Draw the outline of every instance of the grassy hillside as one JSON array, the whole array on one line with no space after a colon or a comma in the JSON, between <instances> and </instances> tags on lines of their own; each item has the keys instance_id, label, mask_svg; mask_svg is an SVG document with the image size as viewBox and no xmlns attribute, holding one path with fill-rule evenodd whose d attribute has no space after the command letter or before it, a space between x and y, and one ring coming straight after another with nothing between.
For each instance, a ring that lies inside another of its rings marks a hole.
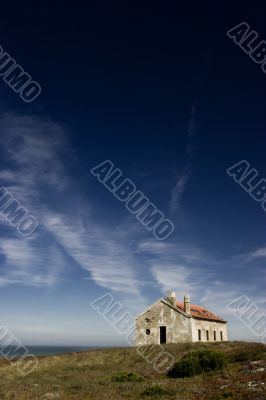
<instances>
[{"instance_id":1,"label":"grassy hillside","mask_svg":"<svg viewBox=\"0 0 266 400\"><path fill-rule=\"evenodd\" d=\"M216 349L225 353L230 361L223 371L215 371L188 378L169 378L164 374L158 374L137 352L135 348L104 349L80 353L40 358L40 363L38 368L28 376L22 377L14 366L4 360L0 361L0 399L35 400L40 399L72 399L95 400L112 399L116 400L125 399L145 399L157 398L161 399L202 400L208 399L213 400L252 400L266 400L266 347L261 344L234 342L212 344L186 344L166 345L165 349L171 353L178 361L186 352L201 349ZM116 375L121 372L133 373L138 375L129 375L128 381L123 381L126 375Z\"/></svg>"}]
</instances>

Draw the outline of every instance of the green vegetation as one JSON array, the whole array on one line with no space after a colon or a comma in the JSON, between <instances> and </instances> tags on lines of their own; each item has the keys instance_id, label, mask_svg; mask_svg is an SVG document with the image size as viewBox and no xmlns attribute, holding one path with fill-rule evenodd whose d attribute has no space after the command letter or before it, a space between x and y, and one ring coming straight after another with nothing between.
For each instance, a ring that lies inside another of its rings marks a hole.
<instances>
[{"instance_id":1,"label":"green vegetation","mask_svg":"<svg viewBox=\"0 0 266 400\"><path fill-rule=\"evenodd\" d=\"M159 385L157 384L150 386L145 389L142 394L147 396L151 396L155 397L165 395L171 394L171 392L170 390L166 390Z\"/></svg>"},{"instance_id":2,"label":"green vegetation","mask_svg":"<svg viewBox=\"0 0 266 400\"><path fill-rule=\"evenodd\" d=\"M177 379L172 379L167 376L167 372L160 374L139 354L135 348L125 348L103 349L85 352L39 358L39 367L25 377L21 376L15 365L0 359L0 400L7 400L108 400L112 399L119 400L134 400L158 398L168 400L266 400L266 394L266 362L265 358L266 346L254 343L234 342L217 342L219 343L173 344L165 345L164 349L172 354L177 363L185 359L196 358L195 353L206 354L200 358L206 372L194 376ZM217 358L209 355L218 352L230 361L221 369L215 369L221 366ZM155 346L149 350L155 355L161 353L161 346ZM238 361L243 359L245 353L245 361Z\"/></svg>"},{"instance_id":3,"label":"green vegetation","mask_svg":"<svg viewBox=\"0 0 266 400\"><path fill-rule=\"evenodd\" d=\"M139 382L143 380L143 378L139 375L134 373L120 372L115 374L114 374L111 379L112 381L119 382Z\"/></svg>"},{"instance_id":4,"label":"green vegetation","mask_svg":"<svg viewBox=\"0 0 266 400\"><path fill-rule=\"evenodd\" d=\"M199 350L197 351L189 352L179 361L175 363L172 369L168 372L168 376L173 378L184 377L191 377L202 373L224 368L226 364L226 359L225 354L219 351L207 350Z\"/></svg>"}]
</instances>

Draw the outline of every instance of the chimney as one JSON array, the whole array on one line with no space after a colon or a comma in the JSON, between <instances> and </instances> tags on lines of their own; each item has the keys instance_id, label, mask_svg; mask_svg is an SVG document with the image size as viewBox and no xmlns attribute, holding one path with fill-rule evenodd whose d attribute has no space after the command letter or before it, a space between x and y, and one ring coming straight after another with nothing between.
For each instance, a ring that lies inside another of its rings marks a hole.
<instances>
[{"instance_id":1,"label":"chimney","mask_svg":"<svg viewBox=\"0 0 266 400\"><path fill-rule=\"evenodd\" d=\"M185 295L184 298L184 311L188 314L192 313L190 311L190 297L189 295Z\"/></svg>"},{"instance_id":2,"label":"chimney","mask_svg":"<svg viewBox=\"0 0 266 400\"><path fill-rule=\"evenodd\" d=\"M168 299L169 301L172 305L172 306L176 307L176 295L174 291L170 291L168 295Z\"/></svg>"}]
</instances>

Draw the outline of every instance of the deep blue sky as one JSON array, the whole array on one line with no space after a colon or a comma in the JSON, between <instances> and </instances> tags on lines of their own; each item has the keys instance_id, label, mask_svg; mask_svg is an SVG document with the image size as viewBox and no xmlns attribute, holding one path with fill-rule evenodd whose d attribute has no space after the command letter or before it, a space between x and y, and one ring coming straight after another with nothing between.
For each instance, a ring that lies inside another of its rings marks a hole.
<instances>
[{"instance_id":1,"label":"deep blue sky","mask_svg":"<svg viewBox=\"0 0 266 400\"><path fill-rule=\"evenodd\" d=\"M245 295L258 304L263 314L265 306L266 215L259 204L226 174L226 169L244 158L266 178L265 153L265 104L266 74L226 35L226 31L244 20L266 40L265 22L265 6L258 4L229 6L194 2L187 4L153 2L103 1L85 5L81 3L32 5L28 2L0 10L0 44L42 87L42 94L32 103L25 103L0 79L1 111L0 130L0 182L35 215L40 223L37 231L29 239L21 238L15 229L2 219L0 228L1 320L26 344L80 344L99 345L120 344L124 341L90 308L89 303L107 291L123 304L124 309L136 314L171 289L175 290L179 299L188 291L193 303L201 304L229 320L231 338L255 339L227 310L226 305L239 296ZM175 234L161 243L137 221L114 196L90 174L90 168L109 158L175 225Z\"/></svg>"}]
</instances>

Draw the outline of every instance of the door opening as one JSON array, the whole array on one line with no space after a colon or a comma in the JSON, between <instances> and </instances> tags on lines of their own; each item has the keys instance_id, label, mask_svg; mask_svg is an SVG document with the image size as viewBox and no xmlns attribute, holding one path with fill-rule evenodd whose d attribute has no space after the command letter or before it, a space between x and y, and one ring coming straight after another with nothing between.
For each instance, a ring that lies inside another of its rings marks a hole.
<instances>
[{"instance_id":1,"label":"door opening","mask_svg":"<svg viewBox=\"0 0 266 400\"><path fill-rule=\"evenodd\" d=\"M166 343L166 326L161 326L160 329L160 344L162 344Z\"/></svg>"}]
</instances>

